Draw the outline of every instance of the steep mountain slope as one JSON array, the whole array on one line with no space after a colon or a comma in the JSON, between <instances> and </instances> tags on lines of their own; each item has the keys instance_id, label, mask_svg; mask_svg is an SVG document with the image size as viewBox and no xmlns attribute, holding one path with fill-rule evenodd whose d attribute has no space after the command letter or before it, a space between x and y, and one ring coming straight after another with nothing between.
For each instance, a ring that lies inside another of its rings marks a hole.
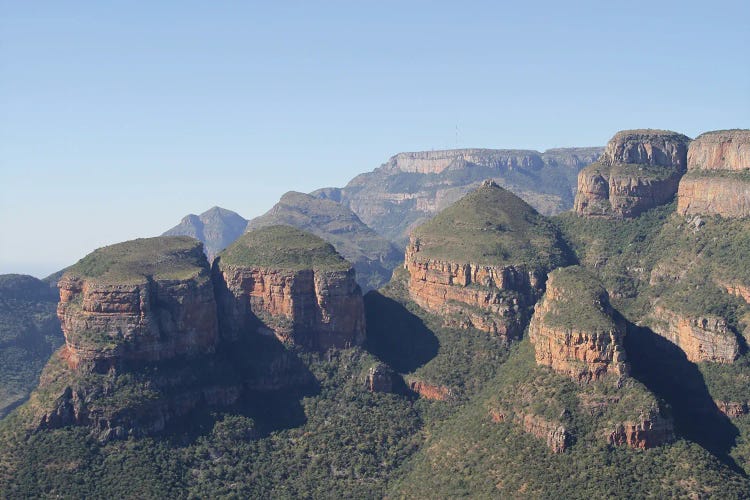
<instances>
[{"instance_id":1,"label":"steep mountain slope","mask_svg":"<svg viewBox=\"0 0 750 500\"><path fill-rule=\"evenodd\" d=\"M220 207L213 207L199 215L189 214L182 219L179 224L165 232L161 236L189 236L202 242L209 261L213 260L218 253L234 241L245 231L247 220L236 213Z\"/></svg>"},{"instance_id":2,"label":"steep mountain slope","mask_svg":"<svg viewBox=\"0 0 750 500\"><path fill-rule=\"evenodd\" d=\"M474 189L484 180L491 179L520 196L542 213L555 214L572 207L578 171L598 158L603 148L554 148L543 153L521 150L463 149L396 154L374 171L357 176L343 188L324 188L311 193L315 196L336 201L348 206L364 222L380 234L400 245L406 244L410 230Z\"/></svg>"},{"instance_id":3,"label":"steep mountain slope","mask_svg":"<svg viewBox=\"0 0 750 500\"><path fill-rule=\"evenodd\" d=\"M322 199L298 192L288 192L282 196L278 203L266 213L249 221L247 226L248 230L274 225L289 225L316 235L332 244L341 255L354 265L357 275L357 280L365 291L378 288L388 281L394 268L402 261L403 255L395 246L368 227L347 207L334 201Z\"/></svg>"},{"instance_id":4,"label":"steep mountain slope","mask_svg":"<svg viewBox=\"0 0 750 500\"><path fill-rule=\"evenodd\" d=\"M13 408L27 398L32 389L36 386L41 370L53 351L63 343L63 336L55 312L58 297L56 292L46 283L31 276L12 275L0 275L0 419Z\"/></svg>"}]
</instances>

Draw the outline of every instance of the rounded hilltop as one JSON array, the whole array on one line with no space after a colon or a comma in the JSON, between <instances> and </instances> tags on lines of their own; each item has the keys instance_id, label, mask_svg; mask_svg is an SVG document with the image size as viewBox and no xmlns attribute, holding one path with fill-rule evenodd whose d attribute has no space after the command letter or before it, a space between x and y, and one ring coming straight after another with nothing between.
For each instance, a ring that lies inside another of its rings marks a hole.
<instances>
[{"instance_id":1,"label":"rounded hilltop","mask_svg":"<svg viewBox=\"0 0 750 500\"><path fill-rule=\"evenodd\" d=\"M481 186L441 212L431 220L413 230L411 238L412 246L416 246L422 258L428 258L485 265L528 265L534 267L540 266L549 269L562 265L566 260L555 228L548 220L522 199L491 181L485 181Z\"/></svg>"},{"instance_id":2,"label":"rounded hilltop","mask_svg":"<svg viewBox=\"0 0 750 500\"><path fill-rule=\"evenodd\" d=\"M179 280L190 279L207 270L208 266L201 242L186 236L162 236L150 238L141 238L100 248L87 255L67 270L65 274L69 277L121 283L144 282L150 279L159 280Z\"/></svg>"},{"instance_id":3,"label":"rounded hilltop","mask_svg":"<svg viewBox=\"0 0 750 500\"><path fill-rule=\"evenodd\" d=\"M219 258L222 265L252 267L272 268L290 270L312 269L326 271L345 271L351 268L351 264L338 254L332 245L312 234L287 225L275 225L252 230L247 232L220 254Z\"/></svg>"}]
</instances>

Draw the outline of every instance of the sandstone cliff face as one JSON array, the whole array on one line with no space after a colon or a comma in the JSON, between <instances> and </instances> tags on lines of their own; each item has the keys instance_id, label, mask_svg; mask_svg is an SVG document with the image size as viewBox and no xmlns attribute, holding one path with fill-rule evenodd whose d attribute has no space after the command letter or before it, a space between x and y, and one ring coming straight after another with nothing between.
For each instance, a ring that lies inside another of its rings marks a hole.
<instances>
[{"instance_id":1,"label":"sandstone cliff face","mask_svg":"<svg viewBox=\"0 0 750 500\"><path fill-rule=\"evenodd\" d=\"M230 340L254 333L274 335L283 342L289 342L314 350L348 347L361 344L365 336L364 308L361 291L355 279L355 270L330 245L318 237L290 226L270 226L250 231L242 236L216 259L213 270L218 292L222 334Z\"/></svg>"},{"instance_id":2,"label":"sandstone cliff face","mask_svg":"<svg viewBox=\"0 0 750 500\"><path fill-rule=\"evenodd\" d=\"M602 156L599 161L583 169L578 175L578 188L574 208L579 215L624 218L634 217L651 208L671 201L677 191L680 178L686 169L689 138L683 135L668 131L650 130L633 130L619 132L609 141Z\"/></svg>"},{"instance_id":3,"label":"sandstone cliff face","mask_svg":"<svg viewBox=\"0 0 750 500\"><path fill-rule=\"evenodd\" d=\"M514 411L508 412L502 409L496 409L492 408L489 412L491 420L496 423L503 422L509 420L518 425L527 433L544 440L552 453L562 453L570 446L572 439L571 435L562 424L551 421L539 415Z\"/></svg>"},{"instance_id":4,"label":"sandstone cliff face","mask_svg":"<svg viewBox=\"0 0 750 500\"><path fill-rule=\"evenodd\" d=\"M520 338L524 327L525 307L532 303L541 293L544 284L543 277L532 271L528 271L522 266L488 266L466 263L444 261L422 257L417 239L413 238L407 248L404 265L409 274L409 293L412 300L425 309L439 315L443 316L447 325L462 328L472 327L495 334L507 340Z\"/></svg>"},{"instance_id":5,"label":"sandstone cliff face","mask_svg":"<svg viewBox=\"0 0 750 500\"><path fill-rule=\"evenodd\" d=\"M617 425L615 429L607 433L607 442L612 445L626 445L632 448L641 449L647 449L662 445L671 441L674 439L674 430L672 420L664 418L657 410L653 410L635 422L625 422Z\"/></svg>"},{"instance_id":6,"label":"sandstone cliff face","mask_svg":"<svg viewBox=\"0 0 750 500\"><path fill-rule=\"evenodd\" d=\"M729 418L737 418L750 413L750 401L737 402L729 401L723 401L715 400L718 410Z\"/></svg>"},{"instance_id":7,"label":"sandstone cliff face","mask_svg":"<svg viewBox=\"0 0 750 500\"><path fill-rule=\"evenodd\" d=\"M529 337L534 347L537 364L549 366L556 371L583 383L604 378L608 374L619 377L626 376L629 370L623 345L625 333L624 325L616 323L612 318L612 311L606 291L580 268L575 267L555 270L548 277L546 293L537 305L529 327ZM566 309L575 310L570 322L565 320Z\"/></svg>"},{"instance_id":8,"label":"sandstone cliff face","mask_svg":"<svg viewBox=\"0 0 750 500\"><path fill-rule=\"evenodd\" d=\"M728 130L726 131L717 131L705 133L696 138L690 145L687 158L689 170L722 170L740 171L750 169L750 130Z\"/></svg>"},{"instance_id":9,"label":"sandstone cliff face","mask_svg":"<svg viewBox=\"0 0 750 500\"><path fill-rule=\"evenodd\" d=\"M224 298L222 310L228 313L227 324L232 336L236 337L255 323L256 332L275 335L282 341L287 341L312 349L344 348L362 344L365 334L364 308L360 289L355 280L353 269L342 271L291 270L256 267L239 267L219 264L221 277L232 296Z\"/></svg>"},{"instance_id":10,"label":"sandstone cliff face","mask_svg":"<svg viewBox=\"0 0 750 500\"><path fill-rule=\"evenodd\" d=\"M118 271L120 278L106 274L98 276L86 272L84 266L76 265L59 280L60 298L58 314L66 341L66 358L72 369L81 366L98 371L106 370L121 362L149 362L199 354L213 351L218 338L216 307L209 269L200 244L186 238L163 238L175 247L143 257L165 260L178 259L181 267L177 273L159 273L146 270ZM135 251L140 244L136 241L109 247L127 252ZM127 261L121 267L130 269Z\"/></svg>"},{"instance_id":11,"label":"sandstone cliff face","mask_svg":"<svg viewBox=\"0 0 750 500\"><path fill-rule=\"evenodd\" d=\"M739 353L739 344L735 334L728 327L725 319L713 316L693 317L675 312L662 305L656 304L653 309L649 323L654 332L664 337L682 349L689 360L694 362L709 361L721 363L732 363L737 357Z\"/></svg>"},{"instance_id":12,"label":"sandstone cliff face","mask_svg":"<svg viewBox=\"0 0 750 500\"><path fill-rule=\"evenodd\" d=\"M438 401L443 401L447 400L452 396L452 392L450 388L445 386L434 384L415 378L410 378L406 380L409 389L421 397L426 399Z\"/></svg>"},{"instance_id":13,"label":"sandstone cliff face","mask_svg":"<svg viewBox=\"0 0 750 500\"><path fill-rule=\"evenodd\" d=\"M60 295L58 314L66 340L67 359L73 369L84 363L101 372L120 361L153 361L170 359L178 356L191 355L213 351L218 337L218 329L213 289L206 266L198 275L182 280L145 280L139 283L126 284L99 282L94 278L82 278L68 273L59 281Z\"/></svg>"},{"instance_id":14,"label":"sandstone cliff face","mask_svg":"<svg viewBox=\"0 0 750 500\"><path fill-rule=\"evenodd\" d=\"M673 167L677 170L685 171L687 164L687 155L689 140L686 136L669 131L644 129L642 130L627 130L616 133L605 147L604 152L600 161L606 165L614 165L618 163Z\"/></svg>"},{"instance_id":15,"label":"sandstone cliff face","mask_svg":"<svg viewBox=\"0 0 750 500\"><path fill-rule=\"evenodd\" d=\"M734 130L710 132L703 134L690 144L688 155L688 173L680 183L678 195L678 212L683 215L697 214L716 215L733 218L750 217L750 130Z\"/></svg>"}]
</instances>

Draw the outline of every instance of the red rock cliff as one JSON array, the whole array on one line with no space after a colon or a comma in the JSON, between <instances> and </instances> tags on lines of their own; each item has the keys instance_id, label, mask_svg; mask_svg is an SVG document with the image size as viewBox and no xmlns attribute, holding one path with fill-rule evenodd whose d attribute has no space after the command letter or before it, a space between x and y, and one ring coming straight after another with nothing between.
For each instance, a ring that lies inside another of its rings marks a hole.
<instances>
[{"instance_id":1,"label":"red rock cliff","mask_svg":"<svg viewBox=\"0 0 750 500\"><path fill-rule=\"evenodd\" d=\"M606 292L596 279L581 268L576 266L554 270L548 277L546 294L537 305L529 327L529 337L534 347L537 364L549 366L558 372L568 376L579 382L598 380L608 374L620 377L628 374L628 368L623 343L625 332L624 325L617 323L612 317L612 311ZM568 315L567 311L576 311Z\"/></svg>"},{"instance_id":2,"label":"red rock cliff","mask_svg":"<svg viewBox=\"0 0 750 500\"><path fill-rule=\"evenodd\" d=\"M671 201L677 191L680 178L686 169L689 138L675 132L655 130L631 130L619 132L609 141L602 156L599 161L581 170L578 177L578 190L575 202L575 209L578 215L623 218L634 217L651 208Z\"/></svg>"}]
</instances>

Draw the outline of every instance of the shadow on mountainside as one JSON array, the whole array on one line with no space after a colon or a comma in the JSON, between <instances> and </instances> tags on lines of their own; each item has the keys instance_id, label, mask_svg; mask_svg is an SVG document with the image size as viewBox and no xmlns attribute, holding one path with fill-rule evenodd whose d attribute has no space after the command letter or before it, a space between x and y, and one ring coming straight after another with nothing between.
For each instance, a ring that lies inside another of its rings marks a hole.
<instances>
[{"instance_id":1,"label":"shadow on mountainside","mask_svg":"<svg viewBox=\"0 0 750 500\"><path fill-rule=\"evenodd\" d=\"M364 297L367 332L366 350L390 365L395 370L400 373L409 373L428 362L437 355L439 346L438 339L419 317L412 313L397 301L383 295L376 291L370 291Z\"/></svg>"},{"instance_id":2,"label":"shadow on mountainside","mask_svg":"<svg viewBox=\"0 0 750 500\"><path fill-rule=\"evenodd\" d=\"M625 340L625 347L632 370L633 377L640 381L672 407L676 434L700 445L738 473L745 474L729 454L739 434L738 430L727 416L720 412L709 392L702 375L696 365L688 360L684 352L677 346L647 328L628 322L628 328Z\"/></svg>"}]
</instances>

